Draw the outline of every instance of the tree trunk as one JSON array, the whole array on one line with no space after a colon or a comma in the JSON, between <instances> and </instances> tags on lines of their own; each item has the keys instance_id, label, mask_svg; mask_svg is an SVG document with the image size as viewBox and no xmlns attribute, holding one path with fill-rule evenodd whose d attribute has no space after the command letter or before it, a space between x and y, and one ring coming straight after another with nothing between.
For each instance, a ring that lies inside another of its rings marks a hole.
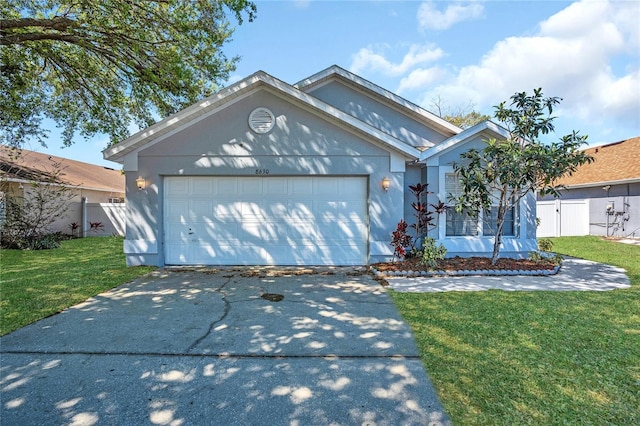
<instances>
[{"instance_id":1,"label":"tree trunk","mask_svg":"<svg viewBox=\"0 0 640 426\"><path fill-rule=\"evenodd\" d=\"M501 194L499 203L497 207L496 229L496 233L494 237L494 243L492 256L491 263L494 267L497 264L502 237L504 222L505 217L508 204L506 197L506 188L504 188Z\"/></svg>"}]
</instances>

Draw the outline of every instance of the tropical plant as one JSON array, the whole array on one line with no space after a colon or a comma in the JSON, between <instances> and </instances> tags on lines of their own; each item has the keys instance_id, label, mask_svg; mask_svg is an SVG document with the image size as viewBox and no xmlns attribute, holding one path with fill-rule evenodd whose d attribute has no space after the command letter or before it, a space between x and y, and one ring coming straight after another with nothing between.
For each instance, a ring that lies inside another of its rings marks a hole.
<instances>
[{"instance_id":1,"label":"tropical plant","mask_svg":"<svg viewBox=\"0 0 640 426\"><path fill-rule=\"evenodd\" d=\"M522 198L536 190L542 195L550 194L557 197L560 188L556 183L561 177L572 173L583 164L594 160L579 148L586 143L587 137L578 135L575 131L550 144L543 143L539 137L554 131L552 111L554 106L561 102L559 97L544 97L541 89L535 89L532 96L525 92L513 94L510 106L503 102L496 107L495 117L505 124L510 136L504 140L490 139L483 150L473 149L461 154L461 163L454 163L453 167L459 178L462 190L460 194L450 198L454 203L456 212L464 213L477 218L481 212L489 212L492 208L496 210L496 215L485 214L495 223L490 223L494 237L492 264L497 264L505 221L509 211L517 206Z\"/></svg>"},{"instance_id":2,"label":"tropical plant","mask_svg":"<svg viewBox=\"0 0 640 426\"><path fill-rule=\"evenodd\" d=\"M437 265L437 261L445 258L447 251L443 244L436 244L436 239L429 237L425 237L423 241L422 250L422 257L419 262L424 265L428 266L429 269L434 269Z\"/></svg>"},{"instance_id":3,"label":"tropical plant","mask_svg":"<svg viewBox=\"0 0 640 426\"><path fill-rule=\"evenodd\" d=\"M423 184L419 183L415 185L409 185L408 187L415 200L411 205L414 211L415 222L409 226L415 231L410 245L413 250L426 235L429 231L437 226L436 218L433 214L439 214L444 212L445 204L441 202L434 204L428 204L426 201L427 196L432 193L428 189L428 184Z\"/></svg>"},{"instance_id":4,"label":"tropical plant","mask_svg":"<svg viewBox=\"0 0 640 426\"><path fill-rule=\"evenodd\" d=\"M402 219L398 222L396 230L392 232L392 239L391 244L394 248L394 256L393 260L395 261L396 257L401 259L405 257L406 253L406 247L411 246L412 237L409 235L407 233L408 224Z\"/></svg>"}]
</instances>

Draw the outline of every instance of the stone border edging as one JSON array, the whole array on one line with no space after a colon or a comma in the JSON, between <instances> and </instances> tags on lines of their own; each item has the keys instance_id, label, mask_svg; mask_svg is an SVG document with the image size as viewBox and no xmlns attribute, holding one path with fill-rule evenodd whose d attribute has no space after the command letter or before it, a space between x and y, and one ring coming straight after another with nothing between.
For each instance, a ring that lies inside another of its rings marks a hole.
<instances>
[{"instance_id":1,"label":"stone border edging","mask_svg":"<svg viewBox=\"0 0 640 426\"><path fill-rule=\"evenodd\" d=\"M464 270L448 271L444 270L430 271L418 271L408 270L384 272L380 271L373 267L369 267L374 275L381 278L388 277L433 277L466 276L548 276L557 274L560 269L560 265L556 265L553 269L535 270Z\"/></svg>"}]
</instances>

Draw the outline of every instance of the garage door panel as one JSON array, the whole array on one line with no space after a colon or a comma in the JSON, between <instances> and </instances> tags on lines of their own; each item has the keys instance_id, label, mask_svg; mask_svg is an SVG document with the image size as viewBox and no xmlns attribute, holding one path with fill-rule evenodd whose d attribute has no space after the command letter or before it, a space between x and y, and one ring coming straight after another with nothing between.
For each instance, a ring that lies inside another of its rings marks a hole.
<instances>
[{"instance_id":1,"label":"garage door panel","mask_svg":"<svg viewBox=\"0 0 640 426\"><path fill-rule=\"evenodd\" d=\"M274 195L278 196L285 195L289 193L288 185L289 179L283 178L271 178L263 181L264 185L264 195Z\"/></svg>"},{"instance_id":2,"label":"garage door panel","mask_svg":"<svg viewBox=\"0 0 640 426\"><path fill-rule=\"evenodd\" d=\"M180 223L184 221L186 217L184 215L188 213L189 209L189 205L188 200L172 200L166 203L165 214L165 220L171 222L175 222Z\"/></svg>"},{"instance_id":3,"label":"garage door panel","mask_svg":"<svg viewBox=\"0 0 640 426\"><path fill-rule=\"evenodd\" d=\"M252 195L256 195L261 196L263 192L262 184L264 179L262 178L244 178L239 181L239 194L246 196Z\"/></svg>"},{"instance_id":4,"label":"garage door panel","mask_svg":"<svg viewBox=\"0 0 640 426\"><path fill-rule=\"evenodd\" d=\"M180 179L173 179L165 182L165 188L166 194L171 196L180 195L184 195L188 193L188 189L189 181Z\"/></svg>"},{"instance_id":5,"label":"garage door panel","mask_svg":"<svg viewBox=\"0 0 640 426\"><path fill-rule=\"evenodd\" d=\"M238 182L237 178L233 177L217 177L213 179L214 185L214 194L219 196L232 195L236 195L239 193L238 186Z\"/></svg>"},{"instance_id":6,"label":"garage door panel","mask_svg":"<svg viewBox=\"0 0 640 426\"><path fill-rule=\"evenodd\" d=\"M263 206L261 202L241 202L240 205L241 216L240 221L262 221L268 218L264 210Z\"/></svg>"},{"instance_id":7,"label":"garage door panel","mask_svg":"<svg viewBox=\"0 0 640 426\"><path fill-rule=\"evenodd\" d=\"M299 179L295 180L290 180L290 194L296 196L304 196L309 197L313 192L313 179Z\"/></svg>"},{"instance_id":8,"label":"garage door panel","mask_svg":"<svg viewBox=\"0 0 640 426\"><path fill-rule=\"evenodd\" d=\"M214 184L212 180L208 177L195 177L190 180L190 194L195 196L202 195L213 195L213 188Z\"/></svg>"},{"instance_id":9,"label":"garage door panel","mask_svg":"<svg viewBox=\"0 0 640 426\"><path fill-rule=\"evenodd\" d=\"M274 203L266 203L262 206L265 210L265 215L273 221L279 221L284 222L290 220L290 203L284 202L276 202Z\"/></svg>"},{"instance_id":10,"label":"garage door panel","mask_svg":"<svg viewBox=\"0 0 640 426\"><path fill-rule=\"evenodd\" d=\"M170 264L282 264L330 264L356 265L366 263L368 235L366 193L366 178L318 177L167 177L165 187L165 263Z\"/></svg>"},{"instance_id":11,"label":"garage door panel","mask_svg":"<svg viewBox=\"0 0 640 426\"><path fill-rule=\"evenodd\" d=\"M244 243L249 245L254 244L259 245L262 243L275 243L283 241L287 242L287 230L288 226L286 224L278 223L266 223L245 223L241 224L241 229L242 235L240 235L238 239Z\"/></svg>"},{"instance_id":12,"label":"garage door panel","mask_svg":"<svg viewBox=\"0 0 640 426\"><path fill-rule=\"evenodd\" d=\"M336 194L339 194L339 187L340 182L338 178L324 178L322 179L317 179L313 182L315 183L313 193L318 196L330 196L335 197Z\"/></svg>"},{"instance_id":13,"label":"garage door panel","mask_svg":"<svg viewBox=\"0 0 640 426\"><path fill-rule=\"evenodd\" d=\"M339 190L341 195L349 197L353 194L357 194L359 190L357 189L362 185L362 181L356 177L346 177L341 180L340 184L340 188Z\"/></svg>"}]
</instances>

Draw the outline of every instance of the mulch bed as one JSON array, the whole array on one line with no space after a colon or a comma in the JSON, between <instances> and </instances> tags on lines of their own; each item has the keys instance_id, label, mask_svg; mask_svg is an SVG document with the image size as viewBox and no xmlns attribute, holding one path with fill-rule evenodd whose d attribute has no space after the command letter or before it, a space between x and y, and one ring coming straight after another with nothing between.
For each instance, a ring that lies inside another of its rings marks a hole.
<instances>
[{"instance_id":1,"label":"mulch bed","mask_svg":"<svg viewBox=\"0 0 640 426\"><path fill-rule=\"evenodd\" d=\"M491 271L500 270L522 270L526 271L549 270L553 270L556 265L551 262L537 262L527 259L499 258L497 264L492 266L490 258L482 257L470 257L468 258L456 257L437 260L437 267L433 270L450 271L460 271L464 270L471 271L487 270ZM395 262L378 263L371 265L380 272L407 271L429 271L429 268L419 263L417 258L410 259L398 260Z\"/></svg>"}]
</instances>

